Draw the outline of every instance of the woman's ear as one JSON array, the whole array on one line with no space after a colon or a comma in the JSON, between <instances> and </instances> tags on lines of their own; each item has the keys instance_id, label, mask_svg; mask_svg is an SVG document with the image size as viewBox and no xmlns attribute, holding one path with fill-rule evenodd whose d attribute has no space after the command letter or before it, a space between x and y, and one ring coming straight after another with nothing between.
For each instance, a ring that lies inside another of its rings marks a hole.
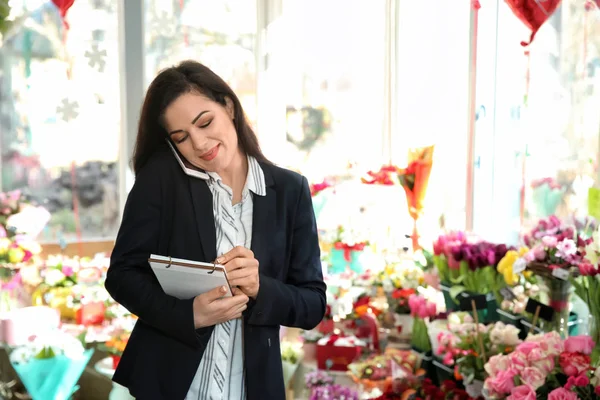
<instances>
[{"instance_id":1,"label":"woman's ear","mask_svg":"<svg viewBox=\"0 0 600 400\"><path fill-rule=\"evenodd\" d=\"M235 111L233 102L229 97L225 97L225 107L228 114L231 119L233 120L235 115Z\"/></svg>"}]
</instances>

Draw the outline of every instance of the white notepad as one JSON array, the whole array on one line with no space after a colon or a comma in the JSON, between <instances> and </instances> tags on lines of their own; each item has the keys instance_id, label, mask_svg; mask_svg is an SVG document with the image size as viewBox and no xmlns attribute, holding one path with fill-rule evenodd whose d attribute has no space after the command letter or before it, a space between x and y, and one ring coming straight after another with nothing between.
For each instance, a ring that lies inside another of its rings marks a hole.
<instances>
[{"instance_id":1,"label":"white notepad","mask_svg":"<svg viewBox=\"0 0 600 400\"><path fill-rule=\"evenodd\" d=\"M165 293L180 299L190 299L216 288L220 286L224 286L228 289L224 297L228 297L232 295L225 268L221 265L193 261L162 256L156 255L151 255L148 261L159 282Z\"/></svg>"}]
</instances>

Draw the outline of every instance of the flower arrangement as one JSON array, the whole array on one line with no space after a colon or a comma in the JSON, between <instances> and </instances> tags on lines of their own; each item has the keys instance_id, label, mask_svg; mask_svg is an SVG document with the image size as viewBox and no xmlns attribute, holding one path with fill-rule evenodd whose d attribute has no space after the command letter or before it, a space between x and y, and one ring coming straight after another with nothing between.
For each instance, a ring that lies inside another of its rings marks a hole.
<instances>
[{"instance_id":1,"label":"flower arrangement","mask_svg":"<svg viewBox=\"0 0 600 400\"><path fill-rule=\"evenodd\" d=\"M316 370L308 373L305 376L305 383L310 393L309 400L335 400L340 399L355 400L359 400L360 398L359 394L354 390L334 383L333 378L325 372L320 370Z\"/></svg>"},{"instance_id":2,"label":"flower arrangement","mask_svg":"<svg viewBox=\"0 0 600 400\"><path fill-rule=\"evenodd\" d=\"M453 298L463 291L483 294L492 293L500 300L500 289L506 286L503 275L497 270L497 266L510 249L505 244L494 244L484 241L470 239L469 241L464 233L452 233L448 235L441 235L434 244L434 260L441 280L453 286Z\"/></svg>"},{"instance_id":3,"label":"flower arrangement","mask_svg":"<svg viewBox=\"0 0 600 400\"><path fill-rule=\"evenodd\" d=\"M512 288L512 292L515 297L513 299L509 299L505 298L501 304L501 309L517 315L523 314L525 310L529 298L537 298L539 294L540 290L538 285L530 282L525 282L524 284L516 286Z\"/></svg>"},{"instance_id":4,"label":"flower arrangement","mask_svg":"<svg viewBox=\"0 0 600 400\"><path fill-rule=\"evenodd\" d=\"M427 323L426 321L437 316L437 308L435 303L427 301L424 296L414 295L409 298L409 308L414 319L411 338L411 345L416 349L422 352L426 352L431 351L431 345L428 332Z\"/></svg>"},{"instance_id":5,"label":"flower arrangement","mask_svg":"<svg viewBox=\"0 0 600 400\"><path fill-rule=\"evenodd\" d=\"M11 350L9 357L11 363L28 392L36 400L48 399L65 400L70 398L82 372L93 354L93 350L86 350L82 342L78 339L61 331L56 331L32 338L24 345Z\"/></svg>"},{"instance_id":6,"label":"flower arrangement","mask_svg":"<svg viewBox=\"0 0 600 400\"><path fill-rule=\"evenodd\" d=\"M412 352L407 350L387 349L384 354L371 356L364 360L352 363L348 366L348 370L353 380L361 385L366 393L370 393L374 391L379 392L386 392L393 384L393 379L399 376L404 378L416 375L423 375L424 371L418 368L419 361L419 357Z\"/></svg>"},{"instance_id":7,"label":"flower arrangement","mask_svg":"<svg viewBox=\"0 0 600 400\"><path fill-rule=\"evenodd\" d=\"M485 367L489 375L484 384L484 392L487 398L494 399L529 400L527 399L545 398L553 400L589 399L596 398L600 391L598 379L592 371L590 356L594 344L592 339L587 336L574 336L563 341L555 331L543 334L531 335L511 353L507 355L497 355L491 358Z\"/></svg>"},{"instance_id":8,"label":"flower arrangement","mask_svg":"<svg viewBox=\"0 0 600 400\"><path fill-rule=\"evenodd\" d=\"M498 322L486 326L482 324L477 325L472 322L472 318L465 316L460 323L449 324L449 332L441 333L438 337L439 342L438 354L443 356L443 362L450 366L455 365L455 375L462 378L465 384L469 384L475 381L483 381L486 376L485 361L498 354L508 354L522 341L518 338L519 329L514 326ZM481 342L477 339L481 338Z\"/></svg>"},{"instance_id":9,"label":"flower arrangement","mask_svg":"<svg viewBox=\"0 0 600 400\"><path fill-rule=\"evenodd\" d=\"M302 352L301 343L294 343L287 341L283 341L281 344L281 355L283 371L285 386L287 387L297 368L299 364L302 357Z\"/></svg>"},{"instance_id":10,"label":"flower arrangement","mask_svg":"<svg viewBox=\"0 0 600 400\"><path fill-rule=\"evenodd\" d=\"M577 274L581 264L586 264L584 257L584 247L593 241L590 239L584 239L577 235L573 228L563 226L558 218L552 216L547 219L540 220L537 225L530 234L525 236L524 240L531 248L524 256L527 263L527 269L540 276L547 278L557 277L564 280L559 273L563 269L566 276Z\"/></svg>"},{"instance_id":11,"label":"flower arrangement","mask_svg":"<svg viewBox=\"0 0 600 400\"><path fill-rule=\"evenodd\" d=\"M388 301L389 306L391 307L396 314L402 314L400 315L410 314L411 310L409 304L409 300L411 296L416 295L416 290L411 288L407 289L395 289L390 295Z\"/></svg>"}]
</instances>

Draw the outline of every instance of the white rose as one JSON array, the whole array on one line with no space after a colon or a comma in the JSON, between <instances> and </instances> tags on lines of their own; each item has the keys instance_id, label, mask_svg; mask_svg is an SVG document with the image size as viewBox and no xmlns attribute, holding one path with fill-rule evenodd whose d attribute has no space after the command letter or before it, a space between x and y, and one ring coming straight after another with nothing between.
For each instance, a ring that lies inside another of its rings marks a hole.
<instances>
[{"instance_id":1,"label":"white rose","mask_svg":"<svg viewBox=\"0 0 600 400\"><path fill-rule=\"evenodd\" d=\"M512 325L506 325L501 322L497 322L493 327L490 333L490 340L495 344L500 344L508 346L515 346L521 342L518 337L519 333L519 329Z\"/></svg>"},{"instance_id":2,"label":"white rose","mask_svg":"<svg viewBox=\"0 0 600 400\"><path fill-rule=\"evenodd\" d=\"M61 282L66 278L62 271L53 268L47 271L45 277L45 283L50 286L55 286Z\"/></svg>"}]
</instances>

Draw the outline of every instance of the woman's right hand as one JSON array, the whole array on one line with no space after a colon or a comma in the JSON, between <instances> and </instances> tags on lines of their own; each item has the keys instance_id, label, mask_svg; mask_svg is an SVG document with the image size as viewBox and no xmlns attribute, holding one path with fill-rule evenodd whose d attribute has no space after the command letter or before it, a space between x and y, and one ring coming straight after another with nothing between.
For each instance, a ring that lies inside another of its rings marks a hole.
<instances>
[{"instance_id":1,"label":"woman's right hand","mask_svg":"<svg viewBox=\"0 0 600 400\"><path fill-rule=\"evenodd\" d=\"M237 290L232 297L223 297L227 292L227 288L223 286L202 294L195 297L193 305L194 319L195 328L197 329L214 325L234 319L240 318L243 312L247 307L248 297Z\"/></svg>"}]
</instances>

